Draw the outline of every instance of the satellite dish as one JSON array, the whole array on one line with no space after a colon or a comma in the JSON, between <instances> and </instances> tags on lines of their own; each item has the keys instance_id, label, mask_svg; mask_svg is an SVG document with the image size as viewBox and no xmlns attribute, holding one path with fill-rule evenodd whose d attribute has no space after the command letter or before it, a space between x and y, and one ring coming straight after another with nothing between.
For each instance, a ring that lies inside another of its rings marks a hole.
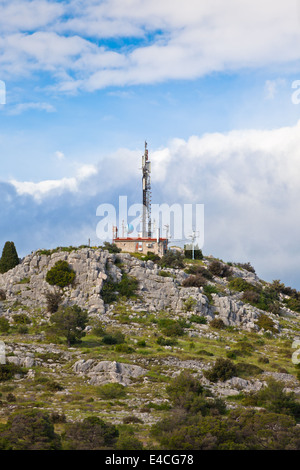
<instances>
[{"instance_id":1,"label":"satellite dish","mask_svg":"<svg viewBox=\"0 0 300 470\"><path fill-rule=\"evenodd\" d=\"M129 234L133 232L134 230L134 226L132 224L128 224L127 229L127 233Z\"/></svg>"}]
</instances>

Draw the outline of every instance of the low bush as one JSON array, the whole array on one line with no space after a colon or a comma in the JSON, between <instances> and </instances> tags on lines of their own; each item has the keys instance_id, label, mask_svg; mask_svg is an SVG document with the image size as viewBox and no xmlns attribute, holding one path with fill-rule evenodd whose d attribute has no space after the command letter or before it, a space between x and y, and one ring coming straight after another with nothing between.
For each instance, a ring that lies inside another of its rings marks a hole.
<instances>
[{"instance_id":1,"label":"low bush","mask_svg":"<svg viewBox=\"0 0 300 470\"><path fill-rule=\"evenodd\" d=\"M236 376L246 379L260 374L264 371L259 367L253 364L242 362L236 364Z\"/></svg>"},{"instance_id":2,"label":"low bush","mask_svg":"<svg viewBox=\"0 0 300 470\"><path fill-rule=\"evenodd\" d=\"M55 263L55 265L46 273L46 281L51 285L55 285L63 288L69 285L73 284L76 275L75 271L71 268L67 262L68 261L60 260Z\"/></svg>"},{"instance_id":3,"label":"low bush","mask_svg":"<svg viewBox=\"0 0 300 470\"><path fill-rule=\"evenodd\" d=\"M202 250L197 246L199 245L195 245L193 250L192 245L185 245L184 248L184 254L185 258L192 259L196 259L201 260L203 259L203 255Z\"/></svg>"},{"instance_id":4,"label":"low bush","mask_svg":"<svg viewBox=\"0 0 300 470\"><path fill-rule=\"evenodd\" d=\"M111 331L106 331L102 338L102 343L105 344L110 345L114 345L121 344L125 342L125 335L119 330L112 329Z\"/></svg>"},{"instance_id":5,"label":"low bush","mask_svg":"<svg viewBox=\"0 0 300 470\"><path fill-rule=\"evenodd\" d=\"M25 371L21 366L18 366L12 363L7 363L9 364L0 364L0 382L3 381L7 381L11 379L16 375L24 375Z\"/></svg>"},{"instance_id":6,"label":"low bush","mask_svg":"<svg viewBox=\"0 0 300 470\"><path fill-rule=\"evenodd\" d=\"M72 423L66 426L66 430L63 436L63 444L65 450L102 450L114 448L118 438L119 432L116 426L112 424L104 422L103 420L96 416L91 416L86 418L81 422Z\"/></svg>"},{"instance_id":7,"label":"low bush","mask_svg":"<svg viewBox=\"0 0 300 470\"><path fill-rule=\"evenodd\" d=\"M27 411L17 412L11 414L5 426L1 429L0 450L23 450L27 451L34 450L61 450L61 439L60 435L55 433L53 424L49 415L38 410L31 410Z\"/></svg>"},{"instance_id":8,"label":"low bush","mask_svg":"<svg viewBox=\"0 0 300 470\"><path fill-rule=\"evenodd\" d=\"M119 283L114 282L110 279L104 282L101 292L102 298L105 304L110 304L113 302L117 301L120 296L128 299L136 297L136 291L138 287L138 280L132 276L128 276L126 273L122 273L122 278Z\"/></svg>"},{"instance_id":9,"label":"low bush","mask_svg":"<svg viewBox=\"0 0 300 470\"><path fill-rule=\"evenodd\" d=\"M29 317L25 314L23 313L19 313L21 314L14 314L13 317L14 323L18 324L19 325L27 325L31 323L31 321Z\"/></svg>"},{"instance_id":10,"label":"low bush","mask_svg":"<svg viewBox=\"0 0 300 470\"><path fill-rule=\"evenodd\" d=\"M207 279L200 274L196 274L198 275L191 275L187 278L183 280L182 285L184 287L202 287L206 285L207 281Z\"/></svg>"},{"instance_id":11,"label":"low bush","mask_svg":"<svg viewBox=\"0 0 300 470\"><path fill-rule=\"evenodd\" d=\"M214 260L209 263L209 267L208 268L211 273L215 276L222 277L228 277L230 276L232 272L231 268L227 265L217 260Z\"/></svg>"},{"instance_id":12,"label":"low bush","mask_svg":"<svg viewBox=\"0 0 300 470\"><path fill-rule=\"evenodd\" d=\"M191 265L184 271L188 274L195 275L200 275L209 280L213 277L211 273L206 267L199 265Z\"/></svg>"},{"instance_id":13,"label":"low bush","mask_svg":"<svg viewBox=\"0 0 300 470\"><path fill-rule=\"evenodd\" d=\"M158 322L158 326L161 330L164 335L167 336L182 336L184 333L184 327L182 326L182 322L177 321L172 319L167 318L165 319L160 319Z\"/></svg>"},{"instance_id":14,"label":"low bush","mask_svg":"<svg viewBox=\"0 0 300 470\"><path fill-rule=\"evenodd\" d=\"M103 247L103 249L108 251L110 253L120 253L121 251L121 250L116 244L108 242L104 242Z\"/></svg>"},{"instance_id":15,"label":"low bush","mask_svg":"<svg viewBox=\"0 0 300 470\"><path fill-rule=\"evenodd\" d=\"M193 323L203 324L207 324L207 319L203 316L202 315L198 315L194 314L189 317L189 321Z\"/></svg>"},{"instance_id":16,"label":"low bush","mask_svg":"<svg viewBox=\"0 0 300 470\"><path fill-rule=\"evenodd\" d=\"M184 311L188 312L193 310L197 303L196 299L195 299L191 296L189 296L183 303L183 307Z\"/></svg>"},{"instance_id":17,"label":"low bush","mask_svg":"<svg viewBox=\"0 0 300 470\"><path fill-rule=\"evenodd\" d=\"M5 333L7 333L9 331L10 327L9 321L4 317L0 317L0 332Z\"/></svg>"},{"instance_id":18,"label":"low bush","mask_svg":"<svg viewBox=\"0 0 300 470\"><path fill-rule=\"evenodd\" d=\"M133 348L128 345L124 343L120 344L117 344L115 347L115 351L118 352L128 354L130 354L134 352L134 348Z\"/></svg>"},{"instance_id":19,"label":"low bush","mask_svg":"<svg viewBox=\"0 0 300 470\"><path fill-rule=\"evenodd\" d=\"M161 346L174 346L178 343L176 339L172 338L165 338L161 336L157 338L157 344Z\"/></svg>"},{"instance_id":20,"label":"low bush","mask_svg":"<svg viewBox=\"0 0 300 470\"><path fill-rule=\"evenodd\" d=\"M48 291L45 295L46 300L47 304L47 310L51 313L55 313L58 309L62 301L63 296L61 291L53 291L55 292Z\"/></svg>"},{"instance_id":21,"label":"low bush","mask_svg":"<svg viewBox=\"0 0 300 470\"><path fill-rule=\"evenodd\" d=\"M230 280L228 286L231 289L240 292L249 291L253 292L257 292L258 290L256 286L248 282L242 278L238 277L237 277Z\"/></svg>"},{"instance_id":22,"label":"low bush","mask_svg":"<svg viewBox=\"0 0 300 470\"><path fill-rule=\"evenodd\" d=\"M6 300L6 291L5 293L4 289L0 289L0 301L2 301Z\"/></svg>"},{"instance_id":23,"label":"low bush","mask_svg":"<svg viewBox=\"0 0 300 470\"><path fill-rule=\"evenodd\" d=\"M263 329L272 332L272 333L277 332L277 329L275 328L275 324L271 318L265 314L262 313L259 317L258 321L257 322L257 327L258 325L259 329Z\"/></svg>"},{"instance_id":24,"label":"low bush","mask_svg":"<svg viewBox=\"0 0 300 470\"><path fill-rule=\"evenodd\" d=\"M216 361L214 366L209 370L204 371L203 373L206 378L212 382L222 381L223 382L237 375L237 369L235 365L230 359L218 358Z\"/></svg>"},{"instance_id":25,"label":"low bush","mask_svg":"<svg viewBox=\"0 0 300 470\"><path fill-rule=\"evenodd\" d=\"M238 263L237 266L243 269L248 271L249 272L255 273L255 269L254 268L251 264L252 263L248 262L246 263Z\"/></svg>"},{"instance_id":26,"label":"low bush","mask_svg":"<svg viewBox=\"0 0 300 470\"><path fill-rule=\"evenodd\" d=\"M184 255L181 253L177 251L173 251L169 250L158 262L157 264L164 268L184 268L185 264L184 263Z\"/></svg>"},{"instance_id":27,"label":"low bush","mask_svg":"<svg viewBox=\"0 0 300 470\"><path fill-rule=\"evenodd\" d=\"M103 385L98 388L98 395L103 399L107 400L121 398L125 398L127 395L126 391L126 387L124 385L117 383L108 383Z\"/></svg>"},{"instance_id":28,"label":"low bush","mask_svg":"<svg viewBox=\"0 0 300 470\"><path fill-rule=\"evenodd\" d=\"M214 319L210 321L209 326L216 329L225 329L226 327L222 319L218 318L214 318Z\"/></svg>"}]
</instances>

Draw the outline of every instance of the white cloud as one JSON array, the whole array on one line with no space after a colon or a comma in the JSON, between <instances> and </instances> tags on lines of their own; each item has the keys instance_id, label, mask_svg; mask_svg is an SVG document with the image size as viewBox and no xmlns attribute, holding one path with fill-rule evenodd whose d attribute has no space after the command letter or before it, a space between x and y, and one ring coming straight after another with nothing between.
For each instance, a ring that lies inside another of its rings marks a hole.
<instances>
[{"instance_id":1,"label":"white cloud","mask_svg":"<svg viewBox=\"0 0 300 470\"><path fill-rule=\"evenodd\" d=\"M214 71L235 70L246 67L261 67L292 63L299 60L300 21L298 0L266 0L262 3L257 0L239 2L235 0L202 2L191 0L184 4L181 0L121 0L91 1L71 0L66 2L35 0L31 1L19 0L16 4L7 2L0 8L0 19L6 26L1 29L0 47L3 52L0 56L2 75L21 76L39 71L51 71L57 88L66 92L82 89L91 91L112 85L126 85L159 82L170 79L193 79ZM124 38L124 46L119 48L101 45L101 38Z\"/></svg>"},{"instance_id":2,"label":"white cloud","mask_svg":"<svg viewBox=\"0 0 300 470\"><path fill-rule=\"evenodd\" d=\"M93 175L96 175L98 170L94 165L83 165L78 168L77 173L75 177L64 178L55 180L46 180L35 183L29 181L21 182L13 179L10 182L15 188L19 195L31 195L36 201L40 202L44 199L50 197L58 197L65 193L78 193L80 190L80 185Z\"/></svg>"},{"instance_id":3,"label":"white cloud","mask_svg":"<svg viewBox=\"0 0 300 470\"><path fill-rule=\"evenodd\" d=\"M64 159L65 157L64 153L60 151L56 151L55 154L56 157L60 160Z\"/></svg>"},{"instance_id":4,"label":"white cloud","mask_svg":"<svg viewBox=\"0 0 300 470\"><path fill-rule=\"evenodd\" d=\"M25 31L32 30L46 26L53 23L53 21L58 19L64 12L64 6L58 2L50 2L43 0L14 0L12 3L11 0L2 0L0 7L0 29L2 32L11 31Z\"/></svg>"},{"instance_id":5,"label":"white cloud","mask_svg":"<svg viewBox=\"0 0 300 470\"><path fill-rule=\"evenodd\" d=\"M54 106L48 103L44 102L28 102L26 103L20 103L10 108L8 108L7 113L11 115L18 115L29 110L34 110L50 112L56 112L56 110Z\"/></svg>"}]
</instances>

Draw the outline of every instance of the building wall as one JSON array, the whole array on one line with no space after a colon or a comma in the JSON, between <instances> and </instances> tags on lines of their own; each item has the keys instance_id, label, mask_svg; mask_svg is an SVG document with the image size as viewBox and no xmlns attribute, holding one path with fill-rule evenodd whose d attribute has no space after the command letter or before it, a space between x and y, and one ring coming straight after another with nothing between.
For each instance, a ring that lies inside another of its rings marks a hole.
<instances>
[{"instance_id":1,"label":"building wall","mask_svg":"<svg viewBox=\"0 0 300 470\"><path fill-rule=\"evenodd\" d=\"M156 239L114 239L113 241L122 251L129 252L135 252L142 253L146 255L149 251L158 255L163 256L167 250L167 240L163 239L158 242Z\"/></svg>"}]
</instances>

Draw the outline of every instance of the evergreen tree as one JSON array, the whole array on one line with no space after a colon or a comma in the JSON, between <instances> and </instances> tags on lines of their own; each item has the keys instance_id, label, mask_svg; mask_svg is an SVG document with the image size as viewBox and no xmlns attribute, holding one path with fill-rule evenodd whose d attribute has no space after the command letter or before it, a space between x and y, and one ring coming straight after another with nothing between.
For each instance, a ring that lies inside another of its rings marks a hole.
<instances>
[{"instance_id":1,"label":"evergreen tree","mask_svg":"<svg viewBox=\"0 0 300 470\"><path fill-rule=\"evenodd\" d=\"M19 259L16 248L15 247L14 242L11 242L7 241L4 246L2 253L2 256L0 260L0 273L4 273L15 267L15 266L19 264Z\"/></svg>"}]
</instances>

